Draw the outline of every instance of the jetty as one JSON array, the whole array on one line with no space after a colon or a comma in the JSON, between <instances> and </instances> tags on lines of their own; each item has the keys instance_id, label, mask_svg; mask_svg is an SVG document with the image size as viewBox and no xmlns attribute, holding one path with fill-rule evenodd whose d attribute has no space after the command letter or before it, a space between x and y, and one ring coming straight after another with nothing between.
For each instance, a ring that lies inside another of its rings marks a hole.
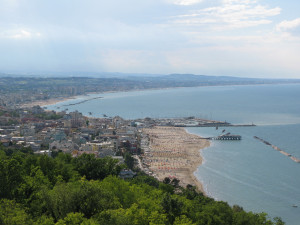
<instances>
[{"instance_id":1,"label":"jetty","mask_svg":"<svg viewBox=\"0 0 300 225\"><path fill-rule=\"evenodd\" d=\"M240 135L221 135L219 136L210 138L213 140L240 140L242 139Z\"/></svg>"},{"instance_id":2,"label":"jetty","mask_svg":"<svg viewBox=\"0 0 300 225\"><path fill-rule=\"evenodd\" d=\"M270 146L274 149L278 151L282 154L289 157L289 158L295 162L300 163L300 159L297 158L291 155L291 154L284 151L278 147L274 145L269 142L264 140L265 139L259 138L261 137L254 136L254 138L260 141L265 144Z\"/></svg>"},{"instance_id":3,"label":"jetty","mask_svg":"<svg viewBox=\"0 0 300 225\"><path fill-rule=\"evenodd\" d=\"M226 134L225 134L214 137L203 138L203 139L214 140L240 140L243 138L239 135L233 135L229 133L228 133Z\"/></svg>"}]
</instances>

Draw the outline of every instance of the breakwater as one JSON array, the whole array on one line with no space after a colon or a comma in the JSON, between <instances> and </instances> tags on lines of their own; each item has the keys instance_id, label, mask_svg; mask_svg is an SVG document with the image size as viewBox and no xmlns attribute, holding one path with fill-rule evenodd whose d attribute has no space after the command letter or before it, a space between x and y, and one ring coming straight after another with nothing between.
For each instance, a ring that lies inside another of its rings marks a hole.
<instances>
[{"instance_id":1,"label":"breakwater","mask_svg":"<svg viewBox=\"0 0 300 225\"><path fill-rule=\"evenodd\" d=\"M289 157L292 160L298 163L300 163L300 159L296 158L296 157L291 155L291 154L284 151L278 147L263 139L256 136L254 136L254 138L262 142L267 145L271 146L274 149L278 151L282 154Z\"/></svg>"}]
</instances>

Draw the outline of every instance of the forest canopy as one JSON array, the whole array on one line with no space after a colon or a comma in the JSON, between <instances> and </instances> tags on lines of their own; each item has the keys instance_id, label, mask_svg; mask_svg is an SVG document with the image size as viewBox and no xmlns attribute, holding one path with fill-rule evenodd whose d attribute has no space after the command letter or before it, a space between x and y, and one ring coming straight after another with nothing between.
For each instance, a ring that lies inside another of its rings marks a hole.
<instances>
[{"instance_id":1,"label":"forest canopy","mask_svg":"<svg viewBox=\"0 0 300 225\"><path fill-rule=\"evenodd\" d=\"M178 186L178 181L160 182L155 179L140 172L135 178L128 180L123 180L118 177L119 172L126 166L111 158L97 158L93 155L84 154L77 158L73 158L70 154L59 153L52 156L35 154L29 149L16 149L0 146L0 224L8 225L15 224L42 224L46 225L81 224L91 225L96 224L140 225L149 224L192 224L203 225L207 224L214 225L254 225L258 224L273 225L285 224L278 218L271 219L264 213L245 212L242 207L236 205L232 207L225 202L217 201L205 196L190 185L185 188Z\"/></svg>"}]
</instances>

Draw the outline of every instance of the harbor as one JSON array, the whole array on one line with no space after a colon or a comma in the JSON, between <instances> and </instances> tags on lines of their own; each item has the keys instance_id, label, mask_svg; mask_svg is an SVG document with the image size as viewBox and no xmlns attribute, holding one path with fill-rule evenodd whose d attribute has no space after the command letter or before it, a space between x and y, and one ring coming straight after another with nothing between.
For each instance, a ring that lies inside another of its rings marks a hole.
<instances>
[{"instance_id":1,"label":"harbor","mask_svg":"<svg viewBox=\"0 0 300 225\"><path fill-rule=\"evenodd\" d=\"M168 118L152 118L148 117L143 119L135 119L134 122L146 124L150 126L157 126L178 127L182 127L186 128L191 127L215 127L217 131L220 127L250 127L257 126L254 124L233 124L226 121L211 120L200 118L196 118L198 117L190 116L192 117L188 117Z\"/></svg>"}]
</instances>

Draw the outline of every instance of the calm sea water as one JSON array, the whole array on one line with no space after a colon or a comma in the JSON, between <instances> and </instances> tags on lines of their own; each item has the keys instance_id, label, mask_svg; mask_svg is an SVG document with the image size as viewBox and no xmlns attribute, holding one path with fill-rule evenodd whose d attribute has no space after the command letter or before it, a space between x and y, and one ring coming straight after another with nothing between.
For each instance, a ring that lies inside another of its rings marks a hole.
<instances>
[{"instance_id":1,"label":"calm sea water","mask_svg":"<svg viewBox=\"0 0 300 225\"><path fill-rule=\"evenodd\" d=\"M271 217L278 216L282 217L287 224L296 225L300 224L300 164L295 162L266 145L253 138L253 136L258 136L266 140L300 159L300 84L293 85L230 86L222 87L205 87L169 89L99 94L87 96L49 106L48 109L62 110L67 108L71 111L77 110L87 115L92 111L92 116L101 117L105 114L109 116L119 116L129 119L149 117L175 117L192 116L225 121L238 124L253 123L259 125L255 127L237 127L225 128L227 132L242 135L242 141L212 141L211 147L200 151L205 160L195 173L204 186L206 193L218 200L227 201L230 205L239 204L249 211L260 212L267 212ZM219 135L224 128L187 128L189 132L206 137ZM82 104L70 106L62 106L69 104L76 103L88 98L100 96L104 98L88 101ZM298 208L291 207L298 204Z\"/></svg>"}]
</instances>

